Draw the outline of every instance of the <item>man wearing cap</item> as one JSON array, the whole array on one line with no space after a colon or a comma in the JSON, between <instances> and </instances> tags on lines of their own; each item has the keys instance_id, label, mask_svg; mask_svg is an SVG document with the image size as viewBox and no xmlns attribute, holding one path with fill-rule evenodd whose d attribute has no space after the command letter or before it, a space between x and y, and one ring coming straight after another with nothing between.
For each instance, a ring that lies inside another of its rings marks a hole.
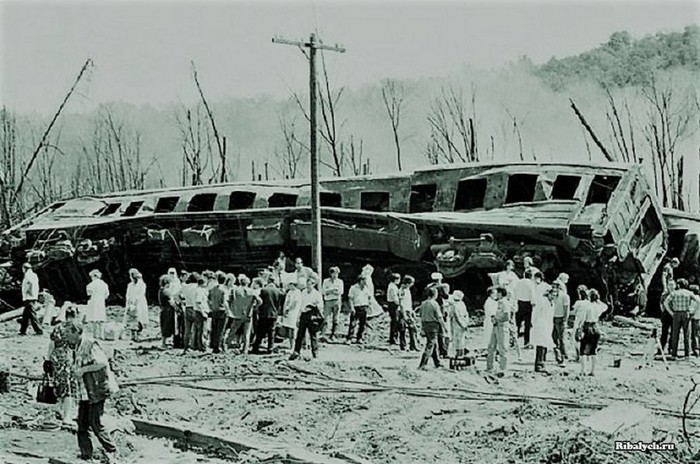
<instances>
[{"instance_id":1,"label":"man wearing cap","mask_svg":"<svg viewBox=\"0 0 700 464\"><path fill-rule=\"evenodd\" d=\"M37 320L36 314L36 310L39 292L39 282L38 277L33 270L31 264L24 262L23 269L24 275L21 287L24 308L20 323L20 335L25 335L29 324L31 323L32 327L36 334L40 335L44 333Z\"/></svg>"},{"instance_id":2,"label":"man wearing cap","mask_svg":"<svg viewBox=\"0 0 700 464\"><path fill-rule=\"evenodd\" d=\"M325 323L323 328L324 336L329 336L330 340L334 338L336 333L338 316L340 312L342 300L342 296L344 293L344 282L339 277L340 269L334 266L330 268L329 273L331 277L324 279L322 286L322 294L324 302L324 319ZM330 335L326 333L330 325Z\"/></svg>"}]
</instances>

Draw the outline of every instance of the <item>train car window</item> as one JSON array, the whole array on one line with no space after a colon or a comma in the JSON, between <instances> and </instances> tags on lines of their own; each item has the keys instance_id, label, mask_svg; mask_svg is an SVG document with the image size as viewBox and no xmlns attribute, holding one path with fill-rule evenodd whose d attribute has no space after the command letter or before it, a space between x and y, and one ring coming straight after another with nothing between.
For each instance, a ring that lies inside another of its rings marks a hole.
<instances>
[{"instance_id":1,"label":"train car window","mask_svg":"<svg viewBox=\"0 0 700 464\"><path fill-rule=\"evenodd\" d=\"M298 195L279 193L273 193L268 199L268 207L292 207L296 206L297 196Z\"/></svg>"},{"instance_id":2,"label":"train car window","mask_svg":"<svg viewBox=\"0 0 700 464\"><path fill-rule=\"evenodd\" d=\"M415 213L430 212L432 211L437 194L437 184L423 184L421 185L413 185L411 189L409 205L409 213Z\"/></svg>"},{"instance_id":3,"label":"train car window","mask_svg":"<svg viewBox=\"0 0 700 464\"><path fill-rule=\"evenodd\" d=\"M581 178L578 176L562 175L558 175L555 180L552 189L552 199L559 200L573 200L580 183Z\"/></svg>"},{"instance_id":4,"label":"train car window","mask_svg":"<svg viewBox=\"0 0 700 464\"><path fill-rule=\"evenodd\" d=\"M481 208L484 206L487 184L487 179L483 179L468 179L459 181L456 196L454 210L459 211L469 210Z\"/></svg>"},{"instance_id":5,"label":"train car window","mask_svg":"<svg viewBox=\"0 0 700 464\"><path fill-rule=\"evenodd\" d=\"M330 207L338 207L338 208L342 207L342 197L340 193L330 192L320 192L320 200L321 206Z\"/></svg>"},{"instance_id":6,"label":"train car window","mask_svg":"<svg viewBox=\"0 0 700 464\"><path fill-rule=\"evenodd\" d=\"M113 214L118 211L121 205L121 203L110 203L96 213L95 215L100 216L107 216Z\"/></svg>"},{"instance_id":7,"label":"train car window","mask_svg":"<svg viewBox=\"0 0 700 464\"><path fill-rule=\"evenodd\" d=\"M505 204L528 202L532 202L534 199L538 176L533 174L513 174L508 177L507 191L506 195Z\"/></svg>"},{"instance_id":8,"label":"train car window","mask_svg":"<svg viewBox=\"0 0 700 464\"><path fill-rule=\"evenodd\" d=\"M154 213L168 213L172 212L175 208L179 200L179 197L160 197L157 202Z\"/></svg>"},{"instance_id":9,"label":"train car window","mask_svg":"<svg viewBox=\"0 0 700 464\"><path fill-rule=\"evenodd\" d=\"M593 180L587 196L586 205L595 204L604 204L609 201L614 191L617 187L621 179L619 176L612 176L596 175Z\"/></svg>"},{"instance_id":10,"label":"train car window","mask_svg":"<svg viewBox=\"0 0 700 464\"><path fill-rule=\"evenodd\" d=\"M252 192L244 191L233 191L229 197L229 201L228 210L237 210L248 209L252 208L256 197L256 193Z\"/></svg>"},{"instance_id":11,"label":"train car window","mask_svg":"<svg viewBox=\"0 0 700 464\"><path fill-rule=\"evenodd\" d=\"M201 193L193 196L188 205L187 210L189 212L200 212L213 211L217 193Z\"/></svg>"},{"instance_id":12,"label":"train car window","mask_svg":"<svg viewBox=\"0 0 700 464\"><path fill-rule=\"evenodd\" d=\"M145 201L133 201L135 202L131 202L125 210L122 216L126 217L135 216L141 208L144 202Z\"/></svg>"},{"instance_id":13,"label":"train car window","mask_svg":"<svg viewBox=\"0 0 700 464\"><path fill-rule=\"evenodd\" d=\"M390 201L390 192L361 192L360 197L361 209L369 211L380 212L384 212L389 211Z\"/></svg>"}]
</instances>

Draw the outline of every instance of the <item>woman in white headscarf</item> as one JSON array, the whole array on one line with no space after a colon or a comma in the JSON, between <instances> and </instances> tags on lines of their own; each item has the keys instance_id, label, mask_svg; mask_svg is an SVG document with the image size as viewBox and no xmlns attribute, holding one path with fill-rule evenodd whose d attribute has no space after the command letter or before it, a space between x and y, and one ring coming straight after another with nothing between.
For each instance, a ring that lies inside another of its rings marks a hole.
<instances>
[{"instance_id":1,"label":"woman in white headscarf","mask_svg":"<svg viewBox=\"0 0 700 464\"><path fill-rule=\"evenodd\" d=\"M101 271L94 269L89 274L91 281L86 287L86 292L89 298L87 310L86 319L89 325L91 334L96 338L100 339L104 337L104 324L106 320L106 300L109 296L109 290L108 286L102 279Z\"/></svg>"},{"instance_id":2,"label":"woman in white headscarf","mask_svg":"<svg viewBox=\"0 0 700 464\"><path fill-rule=\"evenodd\" d=\"M125 317L129 314L135 314L135 321L132 321L131 328L133 334L133 338L136 342L140 334L148 324L149 315L148 314L148 305L146 297L146 285L142 278L142 274L136 269L130 269L129 274L131 280L127 287L126 296L126 306Z\"/></svg>"},{"instance_id":3,"label":"woman in white headscarf","mask_svg":"<svg viewBox=\"0 0 700 464\"><path fill-rule=\"evenodd\" d=\"M449 346L448 353L449 357L462 357L466 354L467 344L467 331L469 323L469 315L465 304L463 300L464 296L463 291L455 290L450 299L451 300L449 317L451 328L451 342Z\"/></svg>"}]
</instances>

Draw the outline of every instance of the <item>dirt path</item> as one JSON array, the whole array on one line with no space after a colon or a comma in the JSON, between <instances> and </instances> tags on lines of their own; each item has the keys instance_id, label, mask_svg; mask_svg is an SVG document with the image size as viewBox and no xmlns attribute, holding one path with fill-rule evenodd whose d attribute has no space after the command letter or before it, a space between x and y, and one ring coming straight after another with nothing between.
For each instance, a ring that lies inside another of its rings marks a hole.
<instances>
[{"instance_id":1,"label":"dirt path","mask_svg":"<svg viewBox=\"0 0 700 464\"><path fill-rule=\"evenodd\" d=\"M158 342L110 342L116 370L124 388L108 405L109 414L141 417L169 423L182 423L233 437L253 437L270 443L300 446L320 453L356 455L377 463L461 462L604 463L688 462L692 456L681 430L681 419L667 413L680 413L693 374L700 373L698 358L672 362L668 372L660 361L639 370L640 357L630 356L645 343L638 330L605 325L597 377L577 377L579 365L571 361L563 369L550 362L550 375L536 374L533 369L534 351L525 350L522 361L514 360L506 377L499 379L483 376L484 362L480 360L476 367L457 372L445 369L417 371L418 354L389 349L382 341L383 323L375 327L368 346L324 344L318 360L287 362L285 353L264 356L212 355L159 349ZM2 361L18 373L38 375L47 340L43 337L14 337L6 324L0 327ZM597 412L600 406L624 402L631 410L644 407L651 410L641 422L609 435L582 425L578 421ZM142 462L195 462L167 442L120 434L129 455L137 459L162 459ZM17 383L10 395L0 395L2 424L12 415L35 421L51 411L33 402L27 387ZM676 443L675 452L614 452L614 439L648 442L652 440ZM0 448L25 444L16 424L0 433ZM687 426L696 453L700 448L700 420L689 420ZM129 384L137 379L175 376L157 384ZM65 432L65 447L76 449L74 437ZM54 447L49 443L36 442L36 451ZM611 368L614 359L621 359L621 368ZM521 399L517 394L549 399ZM475 342L481 331L475 328L472 333Z\"/></svg>"}]
</instances>

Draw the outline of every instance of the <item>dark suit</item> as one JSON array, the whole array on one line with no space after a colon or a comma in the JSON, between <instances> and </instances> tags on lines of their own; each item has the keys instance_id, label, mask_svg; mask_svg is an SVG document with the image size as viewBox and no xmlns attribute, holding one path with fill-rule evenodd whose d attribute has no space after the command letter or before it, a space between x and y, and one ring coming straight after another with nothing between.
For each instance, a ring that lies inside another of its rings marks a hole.
<instances>
[{"instance_id":1,"label":"dark suit","mask_svg":"<svg viewBox=\"0 0 700 464\"><path fill-rule=\"evenodd\" d=\"M267 337L268 351L271 352L273 347L275 322L283 307L284 295L276 286L271 284L261 289L260 295L261 303L258 309L258 320L255 331L256 335L252 350L253 354L259 352L260 345L263 339Z\"/></svg>"},{"instance_id":2,"label":"dark suit","mask_svg":"<svg viewBox=\"0 0 700 464\"><path fill-rule=\"evenodd\" d=\"M216 353L220 352L222 347L222 337L226 321L227 309L226 294L219 284L210 289L208 295L208 302L211 313L212 322L210 340L210 348Z\"/></svg>"}]
</instances>

